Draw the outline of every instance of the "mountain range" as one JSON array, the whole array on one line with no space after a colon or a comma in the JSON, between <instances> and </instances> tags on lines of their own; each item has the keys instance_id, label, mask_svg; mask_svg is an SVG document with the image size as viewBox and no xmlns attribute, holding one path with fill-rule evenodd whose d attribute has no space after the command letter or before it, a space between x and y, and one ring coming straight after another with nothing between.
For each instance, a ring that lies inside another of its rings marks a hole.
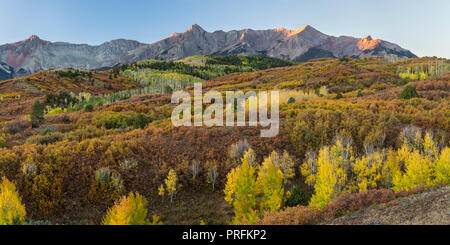
<instances>
[{"instance_id":1,"label":"mountain range","mask_svg":"<svg viewBox=\"0 0 450 245\"><path fill-rule=\"evenodd\" d=\"M51 42L43 40L34 34L25 40L9 44L0 45L0 80L23 76L35 72L51 68L69 68L98 69L136 62L145 59L176 60L195 55L224 55L233 54L238 55L255 54L301 62L315 58L328 57L349 57L382 56L393 54L402 57L416 57L413 53L395 44L368 36L364 38L358 38L347 36L336 37L325 34L308 25L296 30L289 30L284 28L264 30L256 30L248 29L240 30L207 32L198 25L194 24L185 33L176 33L160 41L150 44L146 44L131 40L119 39L111 41L95 46L84 44L74 44L63 42Z\"/></svg>"}]
</instances>

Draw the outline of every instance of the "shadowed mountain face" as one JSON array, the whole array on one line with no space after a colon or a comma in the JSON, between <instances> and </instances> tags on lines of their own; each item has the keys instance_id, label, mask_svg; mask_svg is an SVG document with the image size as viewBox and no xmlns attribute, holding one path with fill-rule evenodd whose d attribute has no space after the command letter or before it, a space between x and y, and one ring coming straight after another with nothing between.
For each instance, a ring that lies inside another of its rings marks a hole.
<instances>
[{"instance_id":1,"label":"shadowed mountain face","mask_svg":"<svg viewBox=\"0 0 450 245\"><path fill-rule=\"evenodd\" d=\"M14 77L14 68L2 62L0 62L0 80L3 80L10 79Z\"/></svg>"},{"instance_id":2,"label":"shadowed mountain face","mask_svg":"<svg viewBox=\"0 0 450 245\"><path fill-rule=\"evenodd\" d=\"M378 39L373 39L369 36L363 39L344 36L337 37L325 35L309 25L295 30L289 30L284 28L267 30L253 30L249 29L225 32L223 31L207 32L197 25L192 25L185 33L176 33L167 38L152 44L145 44L134 41L122 39L115 40L96 46L45 41L36 36L32 36L26 40L0 46L0 80L20 76L50 68L65 68L70 67L74 68L95 69L136 62L143 59L177 60L194 55L235 54L239 55L252 54L257 54L290 60L305 61L312 58L329 57L348 57L381 56L392 54L409 57L416 57L413 53L395 44Z\"/></svg>"}]
</instances>

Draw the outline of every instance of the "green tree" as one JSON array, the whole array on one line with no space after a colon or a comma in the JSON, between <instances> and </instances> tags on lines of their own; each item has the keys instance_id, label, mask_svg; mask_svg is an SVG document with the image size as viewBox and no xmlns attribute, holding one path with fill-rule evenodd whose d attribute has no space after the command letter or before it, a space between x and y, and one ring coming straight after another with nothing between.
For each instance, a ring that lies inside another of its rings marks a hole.
<instances>
[{"instance_id":1,"label":"green tree","mask_svg":"<svg viewBox=\"0 0 450 245\"><path fill-rule=\"evenodd\" d=\"M401 93L399 97L401 99L405 99L418 98L420 97L416 90L416 88L410 85L407 85Z\"/></svg>"},{"instance_id":2,"label":"green tree","mask_svg":"<svg viewBox=\"0 0 450 245\"><path fill-rule=\"evenodd\" d=\"M290 97L287 102L288 104L295 103L296 102L295 98L291 97Z\"/></svg>"},{"instance_id":3,"label":"green tree","mask_svg":"<svg viewBox=\"0 0 450 245\"><path fill-rule=\"evenodd\" d=\"M363 94L361 90L358 90L357 97L363 97Z\"/></svg>"},{"instance_id":4,"label":"green tree","mask_svg":"<svg viewBox=\"0 0 450 245\"><path fill-rule=\"evenodd\" d=\"M36 121L43 121L44 119L44 113L45 105L39 101L35 101L31 109L31 120Z\"/></svg>"},{"instance_id":5,"label":"green tree","mask_svg":"<svg viewBox=\"0 0 450 245\"><path fill-rule=\"evenodd\" d=\"M0 148L2 148L6 147L6 140L2 137L0 137Z\"/></svg>"},{"instance_id":6,"label":"green tree","mask_svg":"<svg viewBox=\"0 0 450 245\"><path fill-rule=\"evenodd\" d=\"M84 109L86 112L93 112L94 108L95 107L91 104L87 104Z\"/></svg>"},{"instance_id":7,"label":"green tree","mask_svg":"<svg viewBox=\"0 0 450 245\"><path fill-rule=\"evenodd\" d=\"M311 197L310 196L308 193L299 186L295 186L290 192L291 193L289 197L287 199L285 203L286 206L288 207L292 207L300 205L305 206L307 206Z\"/></svg>"},{"instance_id":8,"label":"green tree","mask_svg":"<svg viewBox=\"0 0 450 245\"><path fill-rule=\"evenodd\" d=\"M138 113L134 118L133 123L133 127L136 129L141 128L139 129L144 129L151 120L150 117L142 113Z\"/></svg>"}]
</instances>

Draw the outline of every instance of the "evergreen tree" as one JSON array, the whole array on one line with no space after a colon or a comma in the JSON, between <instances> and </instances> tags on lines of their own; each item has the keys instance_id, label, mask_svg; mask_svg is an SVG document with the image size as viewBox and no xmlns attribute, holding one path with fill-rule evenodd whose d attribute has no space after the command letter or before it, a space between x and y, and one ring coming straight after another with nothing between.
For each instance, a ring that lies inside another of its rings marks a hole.
<instances>
[{"instance_id":1,"label":"evergreen tree","mask_svg":"<svg viewBox=\"0 0 450 245\"><path fill-rule=\"evenodd\" d=\"M36 121L43 121L44 119L44 113L45 105L39 101L35 101L31 109L31 120Z\"/></svg>"},{"instance_id":2,"label":"evergreen tree","mask_svg":"<svg viewBox=\"0 0 450 245\"><path fill-rule=\"evenodd\" d=\"M418 98L420 97L416 90L416 88L410 85L407 85L401 93L399 97L401 99L405 99Z\"/></svg>"}]
</instances>

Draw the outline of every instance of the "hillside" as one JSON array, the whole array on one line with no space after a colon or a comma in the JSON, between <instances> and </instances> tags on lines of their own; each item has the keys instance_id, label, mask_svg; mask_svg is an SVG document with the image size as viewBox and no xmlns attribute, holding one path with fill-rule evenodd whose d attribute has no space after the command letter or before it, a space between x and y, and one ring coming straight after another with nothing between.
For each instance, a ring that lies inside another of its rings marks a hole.
<instances>
[{"instance_id":1,"label":"hillside","mask_svg":"<svg viewBox=\"0 0 450 245\"><path fill-rule=\"evenodd\" d=\"M139 84L128 78L105 71L91 71L72 69L53 69L51 70L38 72L28 76L2 81L0 81L0 117L2 121L19 118L25 114L28 114L32 102L37 98L43 98L48 94L54 93L55 94L62 92L77 94L82 93L88 93L95 95L108 94L128 89L141 87Z\"/></svg>"},{"instance_id":2,"label":"hillside","mask_svg":"<svg viewBox=\"0 0 450 245\"><path fill-rule=\"evenodd\" d=\"M435 190L416 194L398 199L398 200L383 204L374 205L355 212L349 215L343 216L331 221L325 224L340 225L450 225L450 187L445 187Z\"/></svg>"},{"instance_id":3,"label":"hillside","mask_svg":"<svg viewBox=\"0 0 450 245\"><path fill-rule=\"evenodd\" d=\"M282 216L289 206L293 206L303 210L303 206L316 202L324 209L331 208L341 193L363 194L367 191L388 190L389 195L418 188L449 184L450 94L449 60L425 57L397 60L373 57L355 58L322 58L299 64L265 57L251 56L198 56L184 59L178 62L148 60L103 71L90 71L67 69L55 69L43 71L27 76L0 82L0 142L0 175L14 182L26 208L26 221L49 221L55 224L100 224L107 211L119 198L132 192L138 192L147 199L149 214L159 216L164 224L222 224L248 222L254 214L264 218L269 210L275 212L274 217ZM232 90L257 91L280 90L280 133L274 138L260 138L261 127L173 127L170 117L175 105L170 103L172 91L191 90L193 82L202 82L204 91L215 90L222 92ZM266 185L267 192L257 192L258 200L244 214L245 219L237 220L236 207L225 200L230 190L229 172L239 172L243 165L254 172L254 183L261 184L264 165L282 191L279 198L274 198L277 207L260 205L273 186ZM346 173L332 178L340 179L330 184L335 191L319 200L320 176L325 168L317 165L323 163L330 163L331 172ZM169 174L176 173L177 186L171 203L168 194L160 195ZM290 166L289 177L282 181L273 164L283 161ZM42 119L31 120L35 100L42 102L46 108ZM217 175L214 190L208 179L213 169ZM416 179L412 178L416 173L425 173ZM412 88L417 93L404 93ZM415 162L424 163L418 167Z\"/></svg>"}]
</instances>

